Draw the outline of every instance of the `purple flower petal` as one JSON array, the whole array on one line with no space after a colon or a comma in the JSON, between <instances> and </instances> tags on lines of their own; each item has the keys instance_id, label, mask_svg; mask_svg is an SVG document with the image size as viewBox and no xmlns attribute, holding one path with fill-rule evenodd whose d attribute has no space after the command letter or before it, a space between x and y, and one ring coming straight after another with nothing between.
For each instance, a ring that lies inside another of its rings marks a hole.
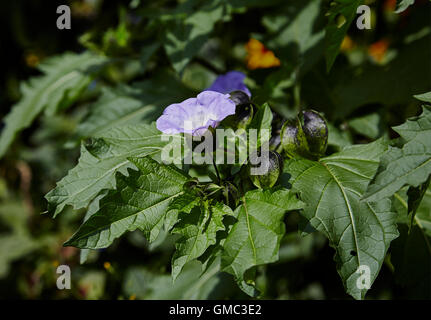
<instances>
[{"instance_id":1,"label":"purple flower petal","mask_svg":"<svg viewBox=\"0 0 431 320\"><path fill-rule=\"evenodd\" d=\"M231 71L223 75L218 76L211 86L207 90L214 91L226 94L234 91L239 90L245 92L251 98L251 94L249 90L243 82L246 76L242 72L236 71Z\"/></svg>"},{"instance_id":2,"label":"purple flower petal","mask_svg":"<svg viewBox=\"0 0 431 320\"><path fill-rule=\"evenodd\" d=\"M209 126L215 127L226 117L235 113L235 103L229 99L229 95L211 91L203 91L195 98L190 98L180 103L172 104L165 109L162 115L157 119L156 124L157 128L164 133L169 134L188 133L194 135L200 135L204 133Z\"/></svg>"}]
</instances>

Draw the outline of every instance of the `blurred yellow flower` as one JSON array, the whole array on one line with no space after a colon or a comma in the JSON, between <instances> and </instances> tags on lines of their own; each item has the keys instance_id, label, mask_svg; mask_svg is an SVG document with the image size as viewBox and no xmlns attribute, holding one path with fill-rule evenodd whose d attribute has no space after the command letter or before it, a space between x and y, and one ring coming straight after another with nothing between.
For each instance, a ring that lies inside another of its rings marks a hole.
<instances>
[{"instance_id":1,"label":"blurred yellow flower","mask_svg":"<svg viewBox=\"0 0 431 320\"><path fill-rule=\"evenodd\" d=\"M26 55L25 58L26 65L32 68L36 67L39 63L40 61L39 57L35 54L34 53L30 53Z\"/></svg>"},{"instance_id":2,"label":"blurred yellow flower","mask_svg":"<svg viewBox=\"0 0 431 320\"><path fill-rule=\"evenodd\" d=\"M369 55L371 56L373 60L379 63L383 61L384 58L389 47L389 41L385 39L383 39L374 43L369 46L368 51Z\"/></svg>"},{"instance_id":3,"label":"blurred yellow flower","mask_svg":"<svg viewBox=\"0 0 431 320\"><path fill-rule=\"evenodd\" d=\"M274 54L271 50L266 49L264 45L259 41L255 39L250 39L246 45L247 57L246 56L247 65L248 69L268 68L273 67L280 66L280 61Z\"/></svg>"},{"instance_id":4,"label":"blurred yellow flower","mask_svg":"<svg viewBox=\"0 0 431 320\"><path fill-rule=\"evenodd\" d=\"M354 48L354 43L352 39L348 36L346 35L343 40L341 44L340 51L345 52L347 52Z\"/></svg>"},{"instance_id":5,"label":"blurred yellow flower","mask_svg":"<svg viewBox=\"0 0 431 320\"><path fill-rule=\"evenodd\" d=\"M108 270L111 268L111 263L109 262L104 262L104 267L107 271Z\"/></svg>"}]
</instances>

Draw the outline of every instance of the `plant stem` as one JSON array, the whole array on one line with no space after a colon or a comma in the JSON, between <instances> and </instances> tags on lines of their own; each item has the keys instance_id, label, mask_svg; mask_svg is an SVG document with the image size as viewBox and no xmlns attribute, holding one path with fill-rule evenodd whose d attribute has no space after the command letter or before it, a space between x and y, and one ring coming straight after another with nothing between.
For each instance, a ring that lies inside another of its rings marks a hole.
<instances>
[{"instance_id":1,"label":"plant stem","mask_svg":"<svg viewBox=\"0 0 431 320\"><path fill-rule=\"evenodd\" d=\"M212 157L212 162L215 169L216 175L217 175L218 183L221 184L221 180L218 169L215 162L214 157Z\"/></svg>"},{"instance_id":2,"label":"plant stem","mask_svg":"<svg viewBox=\"0 0 431 320\"><path fill-rule=\"evenodd\" d=\"M301 109L301 99L300 95L301 87L300 83L296 83L293 89L294 99L294 107L297 112L299 112Z\"/></svg>"}]
</instances>

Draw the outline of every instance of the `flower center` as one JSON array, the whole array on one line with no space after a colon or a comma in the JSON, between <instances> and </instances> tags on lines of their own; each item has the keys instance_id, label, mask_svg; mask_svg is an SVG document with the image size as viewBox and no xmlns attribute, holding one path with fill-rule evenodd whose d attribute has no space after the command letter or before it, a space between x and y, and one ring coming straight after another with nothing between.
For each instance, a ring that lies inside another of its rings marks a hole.
<instances>
[{"instance_id":1,"label":"flower center","mask_svg":"<svg viewBox=\"0 0 431 320\"><path fill-rule=\"evenodd\" d=\"M199 128L204 126L211 120L217 119L217 116L212 113L207 112L203 111L201 111L193 114L193 115L189 120L193 129Z\"/></svg>"}]
</instances>

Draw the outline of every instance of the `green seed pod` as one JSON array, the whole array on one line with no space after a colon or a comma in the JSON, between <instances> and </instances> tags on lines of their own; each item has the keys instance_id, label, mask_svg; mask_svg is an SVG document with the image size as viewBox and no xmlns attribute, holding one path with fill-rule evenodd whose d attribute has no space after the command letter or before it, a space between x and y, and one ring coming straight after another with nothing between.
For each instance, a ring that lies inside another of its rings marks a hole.
<instances>
[{"instance_id":1,"label":"green seed pod","mask_svg":"<svg viewBox=\"0 0 431 320\"><path fill-rule=\"evenodd\" d=\"M309 157L307 139L298 119L294 120L286 121L281 130L281 135L280 133L281 140L281 144L284 150L290 157L294 157L298 156L303 157Z\"/></svg>"},{"instance_id":2,"label":"green seed pod","mask_svg":"<svg viewBox=\"0 0 431 320\"><path fill-rule=\"evenodd\" d=\"M184 183L183 188L183 189L185 192L189 192L193 191L197 186L198 188L199 182L197 178L192 178Z\"/></svg>"},{"instance_id":3,"label":"green seed pod","mask_svg":"<svg viewBox=\"0 0 431 320\"><path fill-rule=\"evenodd\" d=\"M249 176L254 185L259 188L263 189L270 188L274 186L278 180L283 170L283 159L281 155L274 151L269 151L269 155L267 160L258 165L251 165L250 163L249 170ZM262 175L253 175L250 169L254 167L255 168L259 167L266 173Z\"/></svg>"},{"instance_id":4,"label":"green seed pod","mask_svg":"<svg viewBox=\"0 0 431 320\"><path fill-rule=\"evenodd\" d=\"M251 121L253 117L254 113L254 107L253 102L252 104L248 95L242 91L234 91L230 93L230 99L235 103L236 107L235 114L230 116L223 120L224 124L235 129L241 128L245 128Z\"/></svg>"},{"instance_id":5,"label":"green seed pod","mask_svg":"<svg viewBox=\"0 0 431 320\"><path fill-rule=\"evenodd\" d=\"M324 118L317 112L313 110L307 110L302 112L302 116L303 120L302 129L305 134L308 144L308 149L311 154L315 157L320 157L324 155L326 151L328 139L328 129L327 124Z\"/></svg>"},{"instance_id":6,"label":"green seed pod","mask_svg":"<svg viewBox=\"0 0 431 320\"><path fill-rule=\"evenodd\" d=\"M246 128L250 123L253 117L254 113L254 111L253 104L249 104L237 106L237 109L235 115L236 128Z\"/></svg>"}]
</instances>

